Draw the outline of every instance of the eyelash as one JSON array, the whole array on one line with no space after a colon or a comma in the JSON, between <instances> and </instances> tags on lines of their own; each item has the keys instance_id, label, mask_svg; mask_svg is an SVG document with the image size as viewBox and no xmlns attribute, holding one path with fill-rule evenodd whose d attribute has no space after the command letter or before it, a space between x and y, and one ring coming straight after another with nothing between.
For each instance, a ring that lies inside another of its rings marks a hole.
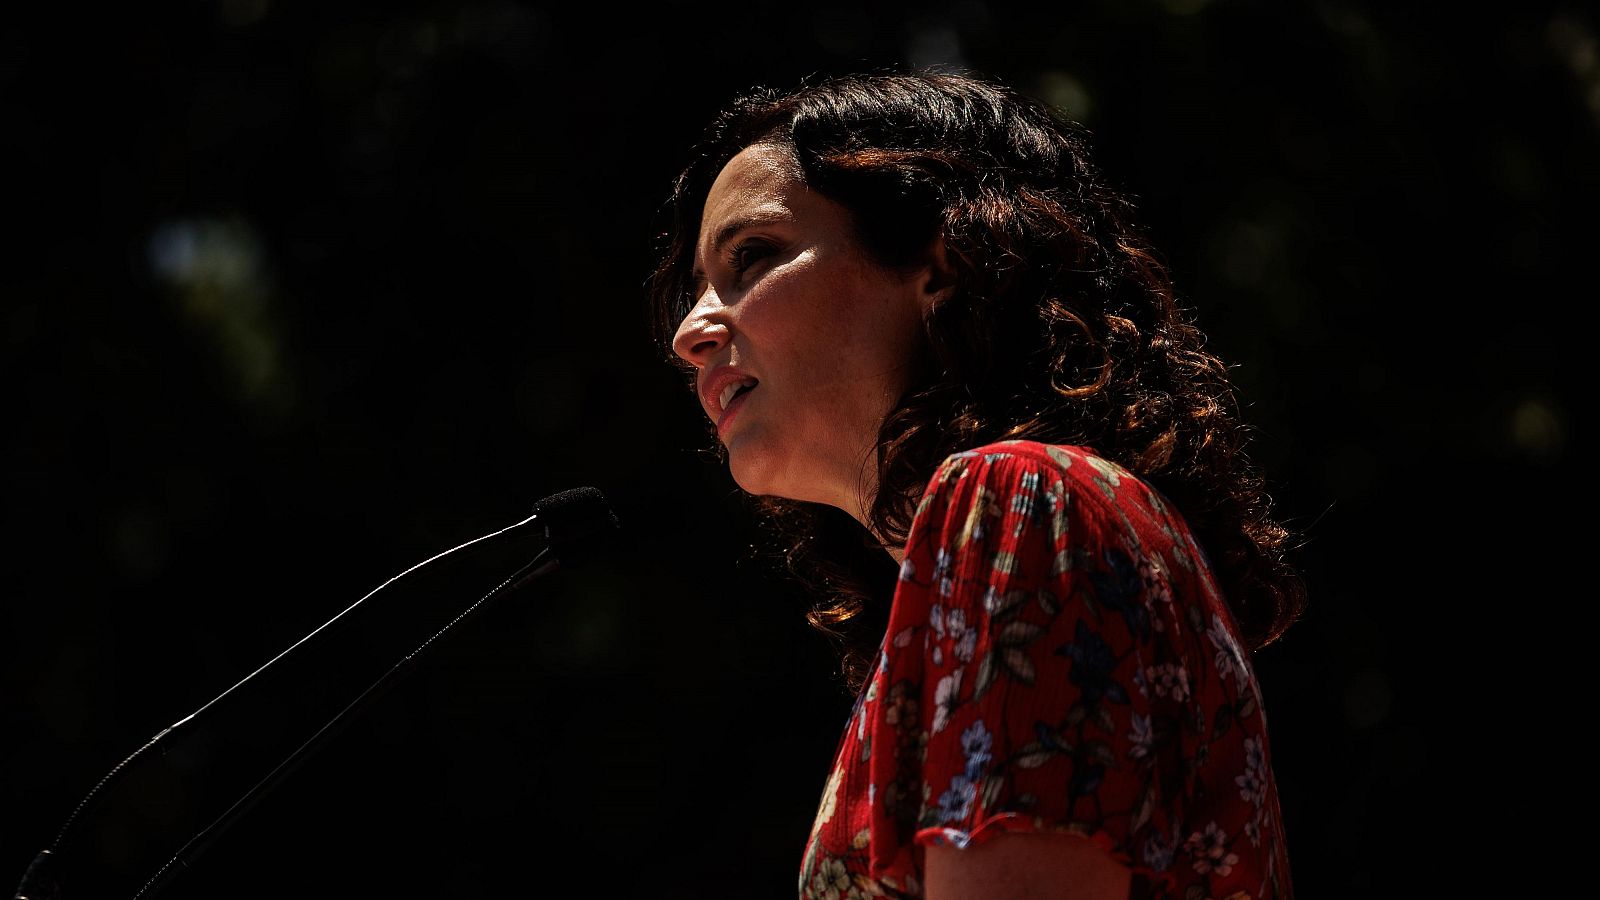
<instances>
[{"instance_id":1,"label":"eyelash","mask_svg":"<svg viewBox=\"0 0 1600 900\"><path fill-rule=\"evenodd\" d=\"M746 240L736 244L728 251L727 262L730 269L737 276L741 276L762 257L771 254L772 248L764 242L757 240ZM749 262L742 262L747 253L758 253L757 259Z\"/></svg>"}]
</instances>

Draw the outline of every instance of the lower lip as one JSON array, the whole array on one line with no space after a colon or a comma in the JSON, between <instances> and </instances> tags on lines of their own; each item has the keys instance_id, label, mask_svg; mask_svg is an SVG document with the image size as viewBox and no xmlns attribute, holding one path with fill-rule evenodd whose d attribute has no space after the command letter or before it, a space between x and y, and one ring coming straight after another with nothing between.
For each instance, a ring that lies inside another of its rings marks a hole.
<instances>
[{"instance_id":1,"label":"lower lip","mask_svg":"<svg viewBox=\"0 0 1600 900\"><path fill-rule=\"evenodd\" d=\"M753 388L737 396L723 412L717 423L717 429L720 435L732 421L735 415L749 395L754 392Z\"/></svg>"}]
</instances>

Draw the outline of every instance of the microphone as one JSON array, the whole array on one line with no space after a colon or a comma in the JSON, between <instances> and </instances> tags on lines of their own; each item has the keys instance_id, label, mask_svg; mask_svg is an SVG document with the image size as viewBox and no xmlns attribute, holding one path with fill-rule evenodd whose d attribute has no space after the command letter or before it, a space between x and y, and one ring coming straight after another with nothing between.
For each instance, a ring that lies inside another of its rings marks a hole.
<instances>
[{"instance_id":1,"label":"microphone","mask_svg":"<svg viewBox=\"0 0 1600 900\"><path fill-rule=\"evenodd\" d=\"M585 561L594 556L603 545L601 541L621 529L617 518L599 490L593 487L580 487L553 494L536 504L534 510L535 517L542 517L546 524L546 536L548 545L559 561L570 564Z\"/></svg>"},{"instance_id":2,"label":"microphone","mask_svg":"<svg viewBox=\"0 0 1600 900\"><path fill-rule=\"evenodd\" d=\"M137 760L143 758L176 735L192 729L202 716L282 660L312 644L372 597L406 578L414 581L420 569L476 544L520 535L529 524L543 524L545 546L539 553L410 652L316 732L217 819L183 846L133 897L138 900L168 882L181 867L187 867L231 824L326 742L351 715L381 695L404 674L415 668L417 658L445 633L487 603L565 565L575 565L595 557L621 526L598 488L580 487L553 494L537 502L530 516L514 524L466 542L427 559L395 575L200 708L166 728L112 769L80 802L60 830L55 840L30 863L12 900L59 900L70 895L62 894L63 860L86 813L109 786L125 776Z\"/></svg>"}]
</instances>

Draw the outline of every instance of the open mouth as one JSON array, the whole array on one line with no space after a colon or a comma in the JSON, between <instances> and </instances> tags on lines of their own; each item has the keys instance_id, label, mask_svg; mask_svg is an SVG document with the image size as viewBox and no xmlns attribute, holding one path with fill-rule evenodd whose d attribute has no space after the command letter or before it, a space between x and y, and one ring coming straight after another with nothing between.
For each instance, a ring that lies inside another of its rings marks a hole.
<instances>
[{"instance_id":1,"label":"open mouth","mask_svg":"<svg viewBox=\"0 0 1600 900\"><path fill-rule=\"evenodd\" d=\"M728 421L733 412L741 405L742 398L755 388L756 384L750 384L741 387L732 394L723 408L721 415L716 425L720 430Z\"/></svg>"},{"instance_id":2,"label":"open mouth","mask_svg":"<svg viewBox=\"0 0 1600 900\"><path fill-rule=\"evenodd\" d=\"M730 383L723 388L718 399L719 406L725 410L731 406L736 398L747 392L759 383L754 379L746 379L741 383Z\"/></svg>"}]
</instances>

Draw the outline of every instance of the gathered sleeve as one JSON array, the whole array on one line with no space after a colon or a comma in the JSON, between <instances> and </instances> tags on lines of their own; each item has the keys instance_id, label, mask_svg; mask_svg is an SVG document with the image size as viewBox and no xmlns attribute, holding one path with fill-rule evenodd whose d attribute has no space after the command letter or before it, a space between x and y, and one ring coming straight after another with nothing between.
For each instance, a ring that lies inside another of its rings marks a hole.
<instances>
[{"instance_id":1,"label":"gathered sleeve","mask_svg":"<svg viewBox=\"0 0 1600 900\"><path fill-rule=\"evenodd\" d=\"M1091 455L1053 446L1000 444L950 456L932 476L912 522L873 687L877 698L868 720L872 792L871 869L895 877L920 872L927 845L967 847L1002 831L1068 832L1090 839L1134 870L1160 880L1171 862L1185 786L1186 749L1176 737L1195 714L1183 642L1171 640L1185 626L1173 611L1168 573L1175 559L1147 547L1129 516L1123 492L1134 487L1131 475Z\"/></svg>"}]
</instances>

